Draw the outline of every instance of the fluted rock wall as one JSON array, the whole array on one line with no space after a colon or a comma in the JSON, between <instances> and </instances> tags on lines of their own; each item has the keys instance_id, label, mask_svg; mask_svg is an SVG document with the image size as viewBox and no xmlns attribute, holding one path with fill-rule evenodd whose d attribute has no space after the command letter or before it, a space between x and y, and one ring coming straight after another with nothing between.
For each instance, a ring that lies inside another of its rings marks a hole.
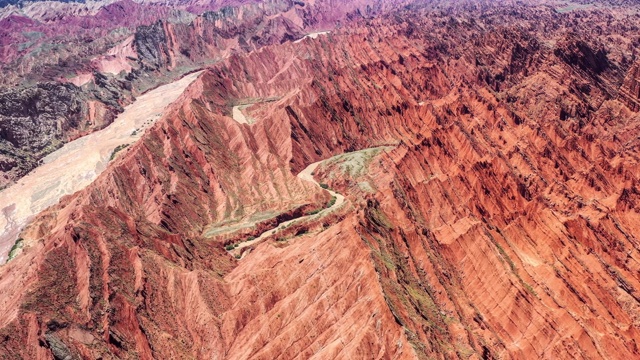
<instances>
[{"instance_id":1,"label":"fluted rock wall","mask_svg":"<svg viewBox=\"0 0 640 360\"><path fill-rule=\"evenodd\" d=\"M631 67L626 76L622 86L620 90L620 95L621 99L631 110L636 111L640 111L640 63L636 63Z\"/></svg>"}]
</instances>

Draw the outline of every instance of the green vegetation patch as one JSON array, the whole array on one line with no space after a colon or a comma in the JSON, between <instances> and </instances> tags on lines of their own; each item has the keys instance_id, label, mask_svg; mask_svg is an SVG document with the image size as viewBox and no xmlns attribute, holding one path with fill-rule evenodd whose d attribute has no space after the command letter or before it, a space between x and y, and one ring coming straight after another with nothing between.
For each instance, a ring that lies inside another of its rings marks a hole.
<instances>
[{"instance_id":1,"label":"green vegetation patch","mask_svg":"<svg viewBox=\"0 0 640 360\"><path fill-rule=\"evenodd\" d=\"M538 295L531 285L522 279L515 264L510 257L503 248L490 233L486 232L489 236L493 243L496 247L503 260L507 262L512 272L517 278L521 284L529 293L535 297L538 297ZM496 229L500 235L504 236L500 230L496 228Z\"/></svg>"},{"instance_id":2,"label":"green vegetation patch","mask_svg":"<svg viewBox=\"0 0 640 360\"><path fill-rule=\"evenodd\" d=\"M236 243L237 244L230 244L225 246L225 250L230 251L231 251L235 249L240 245Z\"/></svg>"},{"instance_id":3,"label":"green vegetation patch","mask_svg":"<svg viewBox=\"0 0 640 360\"><path fill-rule=\"evenodd\" d=\"M382 146L382 147L369 148L336 156L327 161L326 165L333 164L338 165L341 172L354 178L364 175L371 160L383 150L393 148L391 147L386 147Z\"/></svg>"},{"instance_id":4,"label":"green vegetation patch","mask_svg":"<svg viewBox=\"0 0 640 360\"><path fill-rule=\"evenodd\" d=\"M44 33L37 31L25 31L21 33L23 34L22 35L29 40L36 40L43 37L44 35Z\"/></svg>"},{"instance_id":5,"label":"green vegetation patch","mask_svg":"<svg viewBox=\"0 0 640 360\"><path fill-rule=\"evenodd\" d=\"M18 255L19 251L23 248L24 244L24 240L22 238L18 238L12 247L9 253L7 262L11 261L13 259Z\"/></svg>"},{"instance_id":6,"label":"green vegetation patch","mask_svg":"<svg viewBox=\"0 0 640 360\"><path fill-rule=\"evenodd\" d=\"M555 9L556 12L561 14L575 11L586 10L590 9L594 7L594 4L584 4L568 2L566 6L560 7Z\"/></svg>"},{"instance_id":7,"label":"green vegetation patch","mask_svg":"<svg viewBox=\"0 0 640 360\"><path fill-rule=\"evenodd\" d=\"M382 226L388 230L393 230L393 226L391 221L388 218L385 213L378 209L379 208L373 208L371 212L372 220L377 224Z\"/></svg>"},{"instance_id":8,"label":"green vegetation patch","mask_svg":"<svg viewBox=\"0 0 640 360\"><path fill-rule=\"evenodd\" d=\"M118 145L113 151L110 157L110 161L114 160L117 154L121 151L128 147L131 144L120 144L122 145Z\"/></svg>"}]
</instances>

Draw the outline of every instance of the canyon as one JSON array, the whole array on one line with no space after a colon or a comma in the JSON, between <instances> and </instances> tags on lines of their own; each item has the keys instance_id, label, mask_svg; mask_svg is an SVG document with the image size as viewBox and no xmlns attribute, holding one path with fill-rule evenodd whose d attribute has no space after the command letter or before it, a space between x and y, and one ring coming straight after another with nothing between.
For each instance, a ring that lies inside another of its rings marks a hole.
<instances>
[{"instance_id":1,"label":"canyon","mask_svg":"<svg viewBox=\"0 0 640 360\"><path fill-rule=\"evenodd\" d=\"M188 85L200 74L195 72L178 81L162 86L139 97L136 102L130 105L106 128L66 144L61 148L44 158L44 164L22 178L20 182L0 192L0 201L3 218L0 218L0 229L4 229L0 237L0 263L6 262L9 251L16 241L19 233L30 218L50 206L55 204L64 196L77 192L92 182L107 166L109 162L117 155L117 151L123 149L141 137L147 127L151 126L162 114L165 107L177 99Z\"/></svg>"},{"instance_id":2,"label":"canyon","mask_svg":"<svg viewBox=\"0 0 640 360\"><path fill-rule=\"evenodd\" d=\"M100 81L121 98L113 118L48 155L43 164L0 193L2 203L45 196L50 200L29 210L10 236L18 241L10 260L0 267L0 359L155 359L632 359L640 356L640 156L638 5L628 1L585 2L536 1L495 3L482 1L356 1L345 4L318 0L248 2L197 15L200 3L178 2L194 16L142 25L123 39L118 51L139 57L118 76L91 72L93 80L82 86L61 85L77 96L75 117L97 101L87 90ZM63 191L40 191L46 182L81 176L94 170L86 180L60 180ZM115 90L115 84L129 76L130 91ZM124 144L131 144L115 155L113 150Z\"/></svg>"},{"instance_id":3,"label":"canyon","mask_svg":"<svg viewBox=\"0 0 640 360\"><path fill-rule=\"evenodd\" d=\"M189 1L172 3L148 1L121 0L83 3L37 2L0 8L0 65L3 73L0 82L0 189L11 185L39 165L44 157L68 142L105 127L137 97L149 90L233 55L249 52L263 46L301 38L319 28L333 27L354 13L371 16L395 5L381 0L364 0L337 4L330 0L320 0L308 2L272 0L264 2L226 0L206 2Z\"/></svg>"}]
</instances>

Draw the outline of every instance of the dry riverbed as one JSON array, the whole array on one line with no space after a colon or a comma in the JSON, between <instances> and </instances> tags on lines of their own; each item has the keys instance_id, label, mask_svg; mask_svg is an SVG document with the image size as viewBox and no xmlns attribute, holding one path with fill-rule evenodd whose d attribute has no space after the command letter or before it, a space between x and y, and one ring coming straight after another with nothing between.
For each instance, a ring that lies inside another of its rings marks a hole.
<instances>
[{"instance_id":1,"label":"dry riverbed","mask_svg":"<svg viewBox=\"0 0 640 360\"><path fill-rule=\"evenodd\" d=\"M190 74L179 80L157 88L142 95L132 104L126 107L113 123L104 129L71 142L46 157L43 164L24 177L15 184L0 192L0 264L4 264L21 231L31 218L48 207L57 203L61 197L83 189L93 181L105 168L116 152L139 139L147 128L161 117L166 107L178 98L184 91L202 72Z\"/></svg>"}]
</instances>

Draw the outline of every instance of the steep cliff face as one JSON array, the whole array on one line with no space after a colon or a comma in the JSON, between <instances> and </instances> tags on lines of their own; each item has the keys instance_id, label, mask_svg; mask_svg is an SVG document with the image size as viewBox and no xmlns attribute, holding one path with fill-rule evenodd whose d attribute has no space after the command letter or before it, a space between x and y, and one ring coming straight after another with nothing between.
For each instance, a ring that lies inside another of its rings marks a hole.
<instances>
[{"instance_id":1,"label":"steep cliff face","mask_svg":"<svg viewBox=\"0 0 640 360\"><path fill-rule=\"evenodd\" d=\"M618 53L598 49L596 42L580 42L557 26L573 15L559 15L547 8L478 7L437 9L415 6L373 19L363 19L315 39L268 45L247 54L235 54L208 69L162 119L90 186L43 213L23 233L24 252L0 269L0 347L8 356L28 358L134 358L385 358L493 358L628 359L638 357L640 192L638 182L639 116L616 90L634 88ZM241 221L326 205L329 196L321 188L294 176L309 164L329 158L314 171L317 180L348 198L344 205L325 215L300 220L260 243L245 247L240 261L222 247L247 240L248 234L233 227ZM170 66L171 45L145 56ZM152 30L164 32L167 45L182 32L161 23ZM516 19L526 23L515 32L505 25ZM225 236L210 236L212 228L225 230ZM231 119L240 110L246 123Z\"/></svg>"},{"instance_id":2,"label":"steep cliff face","mask_svg":"<svg viewBox=\"0 0 640 360\"><path fill-rule=\"evenodd\" d=\"M224 294L225 288L221 278L231 267L231 260L219 243L202 238L201 234L207 225L262 210L286 210L297 204L324 200L320 191L290 175L282 159L287 153L286 141L277 147L269 139L278 140L287 130L268 127L260 134L251 133L230 118L220 115L221 105L201 96L203 89L213 89L212 79L204 79L201 83L193 85L165 122L154 127L113 169L103 174L92 187L65 201L62 207L51 210L49 220L31 226L33 239L58 234L54 254L41 257L53 243L45 241L42 249L15 261L17 269L28 259L49 267L51 258L66 252L59 260L66 262L57 270L39 274L25 272L21 277L27 284L35 280L34 291L25 294L9 286L4 301L14 301L16 296L23 300L22 312L34 313L58 324L55 331L45 330L77 354L92 358L104 354L126 356L150 351L149 340L158 355L195 356L201 351L219 353L221 344L212 341L211 349L201 349L201 343L192 343L194 334L208 340L210 322L194 323L192 307L174 304L174 286L202 286L203 295L196 300L208 315L198 314L210 320L216 319L226 307L224 299L216 296L216 291ZM35 348L18 349L21 339L8 330L7 353L30 357ZM141 305L150 307L148 319L138 318ZM7 309L2 319L15 318L18 308ZM50 304L40 309L40 299L52 295ZM188 317L180 325L171 319L181 315ZM97 230L104 227L121 227L117 232ZM192 291L185 288L177 297L191 296ZM82 288L76 299L71 288ZM177 285L175 276L184 280L184 285ZM69 227L60 224L70 221L76 224ZM164 339L168 330L174 340ZM84 345L86 338L97 340Z\"/></svg>"},{"instance_id":3,"label":"steep cliff face","mask_svg":"<svg viewBox=\"0 0 640 360\"><path fill-rule=\"evenodd\" d=\"M635 63L629 70L625 78L623 85L620 90L621 101L625 103L631 110L636 111L640 111L640 63Z\"/></svg>"},{"instance_id":4,"label":"steep cliff face","mask_svg":"<svg viewBox=\"0 0 640 360\"><path fill-rule=\"evenodd\" d=\"M605 101L597 112L587 111L583 116L535 116L548 101L547 95L535 93L523 104L498 101L523 85L533 87L542 78L553 79L554 74L535 73L501 95L481 88L472 88L442 75L457 70L461 79L472 79L485 69L468 64L428 65L428 60L401 39L393 36L393 42L359 41L379 38L360 28L356 35L345 35L318 42L308 61L290 61L281 78L294 78L293 69L308 67L315 79L303 85L298 98L269 111L253 106L248 114L287 117L291 123L294 149L292 163L299 169L309 162L338 153L399 141L398 149L374 164L364 178L347 179L350 172L338 176L329 185L359 200L358 235L370 248L388 305L420 353L450 357L465 357L471 354L488 357L540 358L585 357L620 358L637 356L636 290L638 283L636 268L638 215L636 189L638 164L635 155L638 116L616 101ZM238 61L245 69L274 56L267 50ZM333 40L345 45L344 57L320 50ZM571 76L582 77L581 70L562 69ZM272 81L271 74L260 71L257 78ZM423 76L431 91L419 87ZM374 196L361 189L374 189ZM243 78L239 71L230 77ZM558 83L555 89L567 93Z\"/></svg>"}]
</instances>

